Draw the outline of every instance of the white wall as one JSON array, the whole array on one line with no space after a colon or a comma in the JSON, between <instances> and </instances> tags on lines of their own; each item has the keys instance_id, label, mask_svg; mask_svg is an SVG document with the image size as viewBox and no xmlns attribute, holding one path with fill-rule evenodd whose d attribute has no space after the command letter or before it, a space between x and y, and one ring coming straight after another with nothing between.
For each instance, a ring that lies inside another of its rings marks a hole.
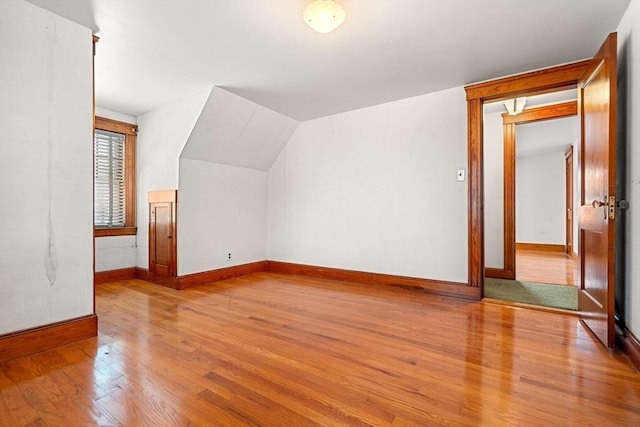
<instances>
[{"instance_id":1,"label":"white wall","mask_svg":"<svg viewBox=\"0 0 640 427\"><path fill-rule=\"evenodd\" d=\"M101 117L119 121L131 124L137 124L137 117L115 111L107 108L96 105L95 108L95 116Z\"/></svg>"},{"instance_id":2,"label":"white wall","mask_svg":"<svg viewBox=\"0 0 640 427\"><path fill-rule=\"evenodd\" d=\"M0 212L0 334L6 333L88 315L93 313L93 275L92 246L93 231L92 204L92 102L92 36L90 30L23 1L2 0L0 4L0 72L0 199L4 208Z\"/></svg>"},{"instance_id":3,"label":"white wall","mask_svg":"<svg viewBox=\"0 0 640 427\"><path fill-rule=\"evenodd\" d=\"M137 224L138 228L137 241L137 267L148 268L148 223L149 219L148 204L148 191L178 189L179 161L179 156L200 114L212 88L208 87L193 95L173 103L148 112L138 117L138 134L136 151L137 171ZM180 210L180 198L177 205Z\"/></svg>"},{"instance_id":4,"label":"white wall","mask_svg":"<svg viewBox=\"0 0 640 427\"><path fill-rule=\"evenodd\" d=\"M456 182L456 169L466 169L466 102L463 87L447 90L301 123L269 171L268 192L268 258L272 260L460 282L467 282L467 182Z\"/></svg>"},{"instance_id":5,"label":"white wall","mask_svg":"<svg viewBox=\"0 0 640 427\"><path fill-rule=\"evenodd\" d=\"M627 326L636 336L640 338L640 0L632 0L618 28L618 38L619 52L626 51L626 61L619 61L619 74L626 77L626 93L622 101L626 104L626 115L618 120L624 120L627 145L626 165L627 169L626 190L626 198L630 203L630 209L626 214L627 231L626 252L626 291L625 314Z\"/></svg>"},{"instance_id":6,"label":"white wall","mask_svg":"<svg viewBox=\"0 0 640 427\"><path fill-rule=\"evenodd\" d=\"M523 157L516 158L516 242L523 243L556 244L565 245L565 159L563 152L553 152L548 154Z\"/></svg>"},{"instance_id":7,"label":"white wall","mask_svg":"<svg viewBox=\"0 0 640 427\"><path fill-rule=\"evenodd\" d=\"M502 111L492 113L484 112L483 131L484 191L485 201L484 206L485 216L484 220L485 228L485 266L500 269L504 268L504 143Z\"/></svg>"},{"instance_id":8,"label":"white wall","mask_svg":"<svg viewBox=\"0 0 640 427\"><path fill-rule=\"evenodd\" d=\"M136 236L128 235L124 236L112 236L95 238L95 271L98 272L136 267Z\"/></svg>"},{"instance_id":9,"label":"white wall","mask_svg":"<svg viewBox=\"0 0 640 427\"><path fill-rule=\"evenodd\" d=\"M95 271L97 272L127 268L136 267L136 235L128 236L113 236L99 237L95 238ZM95 115L101 117L132 124L137 124L137 118L132 116L111 110L100 106L95 106Z\"/></svg>"},{"instance_id":10,"label":"white wall","mask_svg":"<svg viewBox=\"0 0 640 427\"><path fill-rule=\"evenodd\" d=\"M182 158L180 162L180 183L178 209L178 275L184 275L258 261L266 260L266 246L267 172L258 170ZM232 260L228 260L226 255L232 252Z\"/></svg>"}]
</instances>

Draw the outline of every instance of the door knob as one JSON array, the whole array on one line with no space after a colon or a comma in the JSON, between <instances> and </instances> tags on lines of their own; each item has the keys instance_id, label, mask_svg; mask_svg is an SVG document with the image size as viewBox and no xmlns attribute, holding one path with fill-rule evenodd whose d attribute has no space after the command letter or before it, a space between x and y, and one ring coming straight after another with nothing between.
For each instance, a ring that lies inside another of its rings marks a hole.
<instances>
[{"instance_id":1,"label":"door knob","mask_svg":"<svg viewBox=\"0 0 640 427\"><path fill-rule=\"evenodd\" d=\"M606 205L606 203L602 201L596 200L595 199L592 203L592 207L594 208L598 208Z\"/></svg>"}]
</instances>

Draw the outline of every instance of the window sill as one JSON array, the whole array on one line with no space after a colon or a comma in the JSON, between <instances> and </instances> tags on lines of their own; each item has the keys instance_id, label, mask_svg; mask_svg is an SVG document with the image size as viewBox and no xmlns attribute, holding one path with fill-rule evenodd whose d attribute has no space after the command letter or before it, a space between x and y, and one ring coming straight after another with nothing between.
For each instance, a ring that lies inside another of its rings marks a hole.
<instances>
[{"instance_id":1,"label":"window sill","mask_svg":"<svg viewBox=\"0 0 640 427\"><path fill-rule=\"evenodd\" d=\"M137 227L121 227L119 228L94 228L94 237L118 236L129 235L137 235Z\"/></svg>"}]
</instances>

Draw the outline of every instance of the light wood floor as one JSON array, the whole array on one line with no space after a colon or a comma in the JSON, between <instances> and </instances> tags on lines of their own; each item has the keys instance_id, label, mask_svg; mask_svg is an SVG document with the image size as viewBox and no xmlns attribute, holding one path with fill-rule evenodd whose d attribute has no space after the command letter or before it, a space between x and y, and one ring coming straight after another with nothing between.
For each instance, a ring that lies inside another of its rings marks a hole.
<instances>
[{"instance_id":1,"label":"light wood floor","mask_svg":"<svg viewBox=\"0 0 640 427\"><path fill-rule=\"evenodd\" d=\"M531 250L516 250L516 280L535 282L540 283L564 285L576 285L575 281L576 277L577 259L560 252L539 251Z\"/></svg>"},{"instance_id":2,"label":"light wood floor","mask_svg":"<svg viewBox=\"0 0 640 427\"><path fill-rule=\"evenodd\" d=\"M176 291L134 280L97 286L100 337L0 365L0 426L66 426L121 425L131 426L242 425L287 426L327 425L426 426L575 425L640 426L640 376L621 353L609 353L573 317L478 302L451 299L408 290L355 285L299 277L260 273L211 285Z\"/></svg>"}]
</instances>

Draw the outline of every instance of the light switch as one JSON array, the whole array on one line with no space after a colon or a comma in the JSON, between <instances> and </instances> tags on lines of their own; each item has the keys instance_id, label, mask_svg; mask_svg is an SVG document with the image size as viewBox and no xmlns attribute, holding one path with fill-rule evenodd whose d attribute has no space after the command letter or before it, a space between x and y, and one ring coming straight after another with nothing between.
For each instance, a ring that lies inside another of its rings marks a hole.
<instances>
[{"instance_id":1,"label":"light switch","mask_svg":"<svg viewBox=\"0 0 640 427\"><path fill-rule=\"evenodd\" d=\"M465 179L465 171L464 169L460 169L458 170L457 171L457 181L464 181Z\"/></svg>"}]
</instances>

